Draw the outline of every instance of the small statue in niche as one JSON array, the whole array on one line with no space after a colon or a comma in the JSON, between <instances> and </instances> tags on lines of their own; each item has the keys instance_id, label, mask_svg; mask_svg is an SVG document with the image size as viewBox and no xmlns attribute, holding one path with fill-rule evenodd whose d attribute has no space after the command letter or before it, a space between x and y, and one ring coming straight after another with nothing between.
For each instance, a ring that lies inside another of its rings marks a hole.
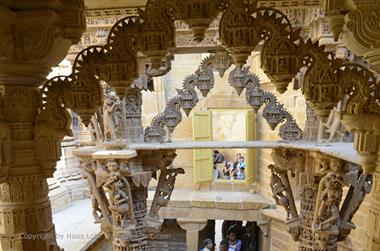
<instances>
[{"instance_id":1,"label":"small statue in niche","mask_svg":"<svg viewBox=\"0 0 380 251\"><path fill-rule=\"evenodd\" d=\"M122 115L122 111L120 106L121 102L120 101L116 95L116 93L112 91L106 92L103 110L104 130L104 136L106 140L109 140L116 139L118 135L117 134L120 129L121 129L123 120Z\"/></svg>"}]
</instances>

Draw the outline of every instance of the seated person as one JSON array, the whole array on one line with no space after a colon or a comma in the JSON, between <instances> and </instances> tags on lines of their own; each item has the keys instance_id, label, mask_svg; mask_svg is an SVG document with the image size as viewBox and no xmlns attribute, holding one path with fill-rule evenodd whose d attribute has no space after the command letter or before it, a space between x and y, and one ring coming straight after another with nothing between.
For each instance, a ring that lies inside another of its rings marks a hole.
<instances>
[{"instance_id":1,"label":"seated person","mask_svg":"<svg viewBox=\"0 0 380 251\"><path fill-rule=\"evenodd\" d=\"M245 172L245 167L240 167L237 173L236 178L238 180L245 180L246 177Z\"/></svg>"},{"instance_id":2,"label":"seated person","mask_svg":"<svg viewBox=\"0 0 380 251\"><path fill-rule=\"evenodd\" d=\"M223 172L224 178L230 180L233 175L232 170L233 172L234 168L233 163L232 163L229 161L225 161L224 164L223 168Z\"/></svg>"},{"instance_id":3,"label":"seated person","mask_svg":"<svg viewBox=\"0 0 380 251\"><path fill-rule=\"evenodd\" d=\"M240 156L238 160L237 168L238 167L239 168L244 167L245 169L246 165L245 162L245 158L242 156Z\"/></svg>"}]
</instances>

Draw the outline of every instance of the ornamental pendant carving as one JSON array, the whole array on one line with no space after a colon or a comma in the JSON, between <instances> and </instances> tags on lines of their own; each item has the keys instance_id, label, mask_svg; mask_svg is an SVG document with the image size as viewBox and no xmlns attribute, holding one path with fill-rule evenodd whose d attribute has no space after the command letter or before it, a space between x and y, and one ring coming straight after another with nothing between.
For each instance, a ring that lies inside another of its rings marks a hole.
<instances>
[{"instance_id":1,"label":"ornamental pendant carving","mask_svg":"<svg viewBox=\"0 0 380 251\"><path fill-rule=\"evenodd\" d=\"M250 14L246 9L245 3L242 1L232 1L224 13L221 19L219 26L219 33L221 42L233 59L236 66L241 67L245 64L248 57L259 42L261 40L255 27L257 24L255 19Z\"/></svg>"},{"instance_id":2,"label":"ornamental pendant carving","mask_svg":"<svg viewBox=\"0 0 380 251\"><path fill-rule=\"evenodd\" d=\"M336 59L330 54L324 52L324 46L318 47L317 45L313 44L309 41L305 43L302 42L300 46L300 51L302 51L303 65L307 66L308 68L305 74L302 91L307 101L312 107L317 115L322 121L326 120L330 112L343 96L343 90L339 83L340 71L338 71L338 67L340 66L342 61L340 59Z\"/></svg>"},{"instance_id":3,"label":"ornamental pendant carving","mask_svg":"<svg viewBox=\"0 0 380 251\"><path fill-rule=\"evenodd\" d=\"M159 69L163 58L166 56L170 49L175 47L174 22L174 15L175 11L173 7L169 5L165 5L165 1L147 0L145 11L139 9L139 15L144 21L141 26L139 46L140 49L143 54L148 57L153 68Z\"/></svg>"},{"instance_id":4,"label":"ornamental pendant carving","mask_svg":"<svg viewBox=\"0 0 380 251\"><path fill-rule=\"evenodd\" d=\"M280 122L281 123L284 119L283 114L284 108L283 110L283 105L278 103L277 100L274 95L268 92L265 93L266 102L268 102L263 111L263 116L266 120L272 130L274 130Z\"/></svg>"}]
</instances>

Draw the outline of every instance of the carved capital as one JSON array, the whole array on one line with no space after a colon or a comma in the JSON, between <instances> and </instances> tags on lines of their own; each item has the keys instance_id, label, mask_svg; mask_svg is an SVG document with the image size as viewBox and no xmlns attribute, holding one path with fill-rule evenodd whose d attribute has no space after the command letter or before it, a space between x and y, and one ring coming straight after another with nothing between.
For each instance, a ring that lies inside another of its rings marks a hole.
<instances>
[{"instance_id":1,"label":"carved capital","mask_svg":"<svg viewBox=\"0 0 380 251\"><path fill-rule=\"evenodd\" d=\"M351 10L345 16L342 37L344 42L352 52L359 56L363 56L371 65L371 66L375 71L380 72L380 42L379 44L380 36L380 15L379 17L380 10L380 6L378 2L365 1L364 3L357 4L356 8Z\"/></svg>"},{"instance_id":2,"label":"carved capital","mask_svg":"<svg viewBox=\"0 0 380 251\"><path fill-rule=\"evenodd\" d=\"M194 219L177 219L177 222L180 227L188 232L198 232L205 228L207 224L207 220L201 219L198 220Z\"/></svg>"},{"instance_id":3,"label":"carved capital","mask_svg":"<svg viewBox=\"0 0 380 251\"><path fill-rule=\"evenodd\" d=\"M56 5L49 5L49 3L31 3L21 10L17 12L17 7L18 1L12 2L9 6L1 8L0 17L7 17L7 22L1 22L0 32L0 36L4 38L0 43L0 75L15 75L34 76L38 75L43 79L54 65L58 64L66 55L71 44L77 42L85 28L84 15L84 0L72 0L68 1L61 1Z\"/></svg>"},{"instance_id":4,"label":"carved capital","mask_svg":"<svg viewBox=\"0 0 380 251\"><path fill-rule=\"evenodd\" d=\"M265 216L261 215L260 216L260 217L258 221L257 220L257 224L259 227L264 236L264 237L268 237L270 232L270 223L271 219Z\"/></svg>"}]
</instances>

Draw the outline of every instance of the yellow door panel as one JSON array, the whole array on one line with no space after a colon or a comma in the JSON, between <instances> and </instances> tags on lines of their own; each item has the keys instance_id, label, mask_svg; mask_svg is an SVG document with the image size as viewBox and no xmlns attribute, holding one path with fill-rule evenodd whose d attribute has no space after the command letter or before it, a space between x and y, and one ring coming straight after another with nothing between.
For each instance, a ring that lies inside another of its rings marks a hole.
<instances>
[{"instance_id":1,"label":"yellow door panel","mask_svg":"<svg viewBox=\"0 0 380 251\"><path fill-rule=\"evenodd\" d=\"M212 182L213 176L213 168L212 149L193 149L194 173L194 183L199 183ZM211 111L204 111L200 112L193 112L193 141L212 141L212 120Z\"/></svg>"}]
</instances>

